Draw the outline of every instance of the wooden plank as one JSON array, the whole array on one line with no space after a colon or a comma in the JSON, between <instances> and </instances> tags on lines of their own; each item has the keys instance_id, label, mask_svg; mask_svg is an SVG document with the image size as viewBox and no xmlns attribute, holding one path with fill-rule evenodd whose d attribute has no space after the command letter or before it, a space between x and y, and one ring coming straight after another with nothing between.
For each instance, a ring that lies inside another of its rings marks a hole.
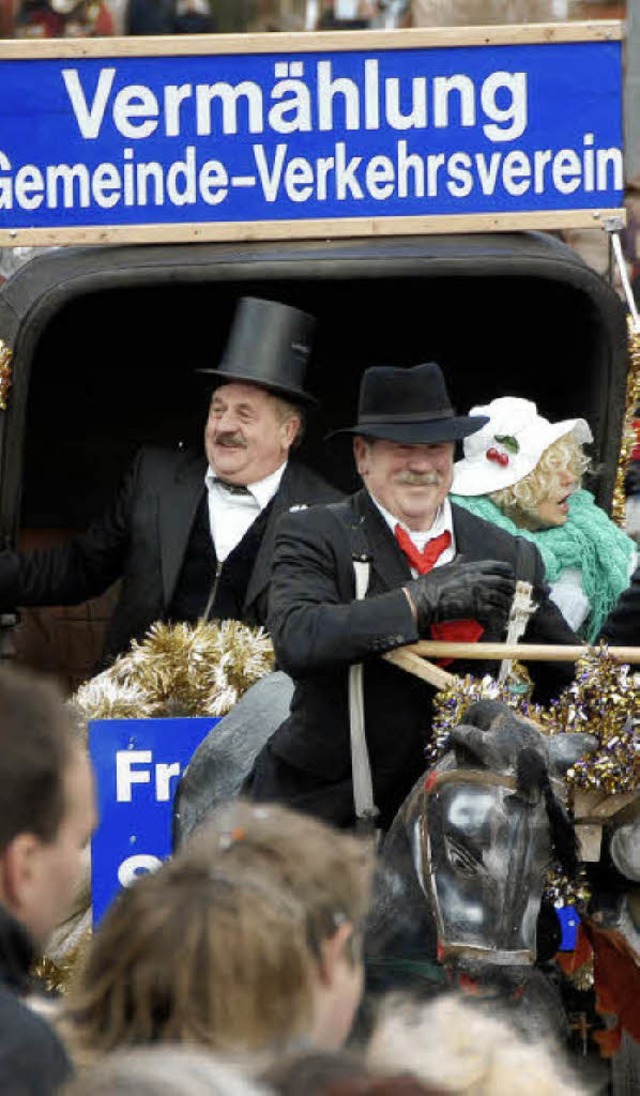
<instances>
[{"instance_id":1,"label":"wooden plank","mask_svg":"<svg viewBox=\"0 0 640 1096\"><path fill-rule=\"evenodd\" d=\"M595 789L585 789L575 788L573 792L573 807L576 820L592 823L603 823L616 817L619 813L640 800L640 789L625 792L609 793Z\"/></svg>"},{"instance_id":2,"label":"wooden plank","mask_svg":"<svg viewBox=\"0 0 640 1096\"><path fill-rule=\"evenodd\" d=\"M0 40L0 59L165 56L190 56L214 54L306 52L402 49L437 47L450 47L624 40L626 23L620 20L595 20L582 22L519 25L417 28L357 31L286 32L252 34L240 34L118 37L89 39Z\"/></svg>"},{"instance_id":3,"label":"wooden plank","mask_svg":"<svg viewBox=\"0 0 640 1096\"><path fill-rule=\"evenodd\" d=\"M0 230L0 246L57 246L100 244L208 242L302 239L337 239L359 237L367 238L388 236L454 234L472 232L505 232L527 230L557 230L565 228L602 228L607 217L614 216L625 219L624 209L611 209L532 212L520 214L484 214L423 217L355 218L295 221L221 222L184 225L176 224L162 224L82 227L32 228Z\"/></svg>"},{"instance_id":4,"label":"wooden plank","mask_svg":"<svg viewBox=\"0 0 640 1096\"><path fill-rule=\"evenodd\" d=\"M436 666L417 655L407 647L388 652L382 657L386 660L411 673L439 689L444 689L450 686L455 680L454 675Z\"/></svg>"}]
</instances>

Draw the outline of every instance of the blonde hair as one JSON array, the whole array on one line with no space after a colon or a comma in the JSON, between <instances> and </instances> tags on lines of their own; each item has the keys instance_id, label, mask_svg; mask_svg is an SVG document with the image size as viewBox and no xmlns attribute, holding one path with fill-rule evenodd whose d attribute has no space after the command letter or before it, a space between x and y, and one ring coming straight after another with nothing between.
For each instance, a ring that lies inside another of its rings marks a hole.
<instances>
[{"instance_id":1,"label":"blonde hair","mask_svg":"<svg viewBox=\"0 0 640 1096\"><path fill-rule=\"evenodd\" d=\"M317 958L323 941L331 937L342 920L358 926L363 920L368 908L374 863L373 851L369 843L313 817L277 804L255 804L238 799L216 809L185 843L181 854L189 859L227 870L257 872L281 886L294 895L304 911L309 945Z\"/></svg>"},{"instance_id":2,"label":"blonde hair","mask_svg":"<svg viewBox=\"0 0 640 1096\"><path fill-rule=\"evenodd\" d=\"M569 433L558 439L543 452L535 468L526 476L512 486L490 493L489 497L499 509L518 524L518 516L533 517L541 501L556 494L558 476L567 470L572 472L579 481L591 464L582 447L573 434Z\"/></svg>"},{"instance_id":3,"label":"blonde hair","mask_svg":"<svg viewBox=\"0 0 640 1096\"><path fill-rule=\"evenodd\" d=\"M345 920L358 926L367 911L373 866L371 845L315 819L283 806L250 804L240 800L221 806L155 874L142 877L118 896L95 934L85 960L64 1001L60 1031L77 1057L123 1046L165 1041L198 1043L227 1053L245 1049L256 1052L288 1048L311 1031L314 1012L314 984L323 945Z\"/></svg>"},{"instance_id":4,"label":"blonde hair","mask_svg":"<svg viewBox=\"0 0 640 1096\"><path fill-rule=\"evenodd\" d=\"M517 1092L519 1096L577 1096L584 1091L570 1071L558 1047L539 1042L527 1042L505 1019L489 1014L478 1004L471 1004L454 994L449 994L426 1004L391 995L386 1000L368 1046L367 1057L370 1064L378 1068L402 1068L443 1092L467 1096L502 1096L506 1093Z\"/></svg>"},{"instance_id":5,"label":"blonde hair","mask_svg":"<svg viewBox=\"0 0 640 1096\"><path fill-rule=\"evenodd\" d=\"M258 875L219 870L178 855L153 873L140 878L116 898L94 936L84 961L64 1001L60 1029L73 1054L81 1060L120 1047L162 1042L193 1043L222 1051L259 1050L288 1045L306 1033L312 1021L313 1010L311 957L307 946L305 913L292 895Z\"/></svg>"}]
</instances>

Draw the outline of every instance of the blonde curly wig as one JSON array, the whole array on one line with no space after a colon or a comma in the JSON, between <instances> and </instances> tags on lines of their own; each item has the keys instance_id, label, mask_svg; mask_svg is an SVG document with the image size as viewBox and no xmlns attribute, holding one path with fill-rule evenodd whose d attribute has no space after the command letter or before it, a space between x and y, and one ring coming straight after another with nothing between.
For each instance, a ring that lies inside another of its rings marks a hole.
<instances>
[{"instance_id":1,"label":"blonde curly wig","mask_svg":"<svg viewBox=\"0 0 640 1096\"><path fill-rule=\"evenodd\" d=\"M539 503L560 493L559 477L569 469L579 481L590 466L590 461L581 445L570 432L556 441L545 450L533 471L512 486L489 494L489 498L510 518L518 524L518 516L523 515L527 518L535 517Z\"/></svg>"}]
</instances>

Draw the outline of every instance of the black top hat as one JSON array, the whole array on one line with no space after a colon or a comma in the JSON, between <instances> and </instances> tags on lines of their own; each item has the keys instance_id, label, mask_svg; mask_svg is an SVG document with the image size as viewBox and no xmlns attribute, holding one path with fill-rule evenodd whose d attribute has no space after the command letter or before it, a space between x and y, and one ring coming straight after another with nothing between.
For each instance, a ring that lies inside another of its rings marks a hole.
<instances>
[{"instance_id":1,"label":"black top hat","mask_svg":"<svg viewBox=\"0 0 640 1096\"><path fill-rule=\"evenodd\" d=\"M308 404L318 402L303 388L315 322L314 317L293 307L277 302L248 297L240 299L223 356L217 368L197 370L216 378L217 384L238 382L255 384L294 402Z\"/></svg>"},{"instance_id":2,"label":"black top hat","mask_svg":"<svg viewBox=\"0 0 640 1096\"><path fill-rule=\"evenodd\" d=\"M385 439L405 444L421 444L459 440L479 430L489 420L484 416L456 416L448 395L444 377L439 365L435 361L409 368L379 366L368 368L361 379L357 424L353 427L336 430L329 438L341 434L355 434L373 438Z\"/></svg>"}]
</instances>

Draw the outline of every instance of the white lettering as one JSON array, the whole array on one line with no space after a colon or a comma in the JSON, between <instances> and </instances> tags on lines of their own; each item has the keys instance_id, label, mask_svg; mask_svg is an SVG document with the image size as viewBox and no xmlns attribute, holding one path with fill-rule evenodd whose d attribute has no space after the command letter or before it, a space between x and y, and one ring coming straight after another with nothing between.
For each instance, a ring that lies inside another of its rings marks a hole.
<instances>
[{"instance_id":1,"label":"white lettering","mask_svg":"<svg viewBox=\"0 0 640 1096\"><path fill-rule=\"evenodd\" d=\"M162 861L158 857L151 854L139 854L128 858L121 863L118 869L117 878L121 886L127 887L134 883L140 875L157 870L161 865Z\"/></svg>"},{"instance_id":2,"label":"white lettering","mask_svg":"<svg viewBox=\"0 0 640 1096\"><path fill-rule=\"evenodd\" d=\"M116 68L107 68L100 71L92 106L88 106L79 78L78 71L73 69L62 69L62 76L82 136L86 139L94 139L99 136L102 125L107 104L116 72Z\"/></svg>"},{"instance_id":3,"label":"white lettering","mask_svg":"<svg viewBox=\"0 0 640 1096\"><path fill-rule=\"evenodd\" d=\"M278 144L273 162L273 167L269 169L263 145L254 146L254 157L264 195L268 202L274 202L277 197L280 185L287 148L287 144Z\"/></svg>"},{"instance_id":4,"label":"white lettering","mask_svg":"<svg viewBox=\"0 0 640 1096\"><path fill-rule=\"evenodd\" d=\"M152 761L152 752L147 750L125 750L116 752L116 801L121 802L132 802L132 788L134 784L149 784L151 780L150 770L134 771L133 765L145 765L150 766Z\"/></svg>"},{"instance_id":5,"label":"white lettering","mask_svg":"<svg viewBox=\"0 0 640 1096\"><path fill-rule=\"evenodd\" d=\"M148 137L157 130L160 111L158 101L149 88L143 85L130 85L119 91L115 98L113 116L116 127L123 136L128 139L142 139Z\"/></svg>"},{"instance_id":6,"label":"white lettering","mask_svg":"<svg viewBox=\"0 0 640 1096\"><path fill-rule=\"evenodd\" d=\"M158 763L155 767L155 777L156 801L161 802L167 802L171 798L170 785L172 777L178 777L181 771L181 767L179 762L171 763Z\"/></svg>"},{"instance_id":7,"label":"white lettering","mask_svg":"<svg viewBox=\"0 0 640 1096\"><path fill-rule=\"evenodd\" d=\"M504 157L503 170L503 184L508 193L518 196L524 193L530 188L531 180L531 168L528 156L518 150L512 150Z\"/></svg>"},{"instance_id":8,"label":"white lettering","mask_svg":"<svg viewBox=\"0 0 640 1096\"><path fill-rule=\"evenodd\" d=\"M527 78L524 72L511 73L505 72L494 72L484 81L481 91L481 102L484 111L494 124L483 124L483 131L487 137L495 142L512 140L522 135L527 125L528 119L527 92ZM507 104L503 107L498 106L498 99L505 90L507 94ZM512 123L505 128L496 123Z\"/></svg>"}]
</instances>

